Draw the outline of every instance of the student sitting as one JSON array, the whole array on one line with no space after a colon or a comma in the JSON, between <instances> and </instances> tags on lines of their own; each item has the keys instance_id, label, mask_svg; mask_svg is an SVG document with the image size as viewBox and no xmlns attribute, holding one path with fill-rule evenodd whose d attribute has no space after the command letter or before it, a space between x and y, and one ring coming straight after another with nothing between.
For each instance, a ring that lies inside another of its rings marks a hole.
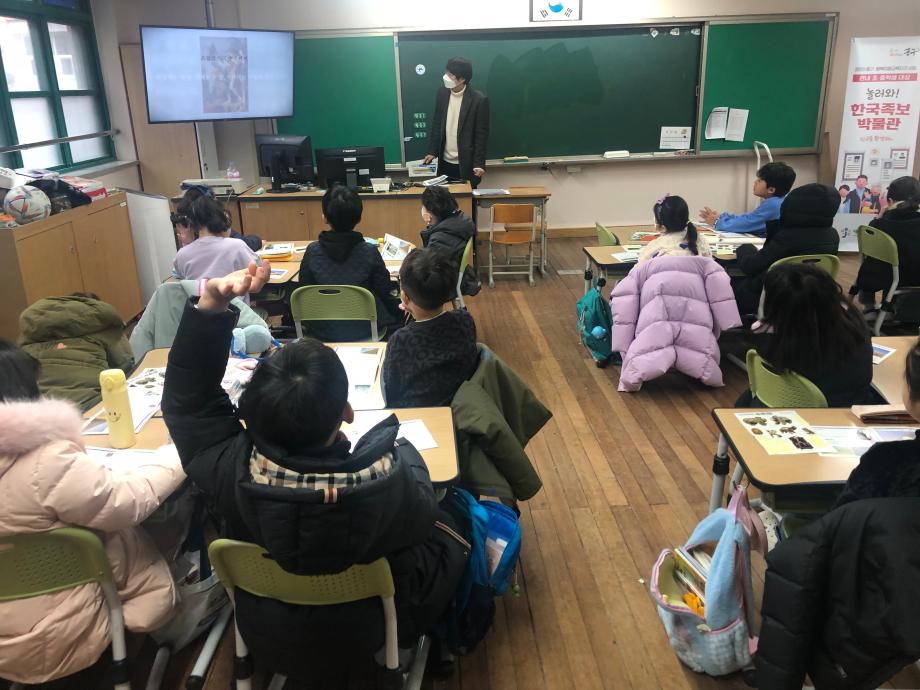
<instances>
[{"instance_id":1,"label":"student sitting","mask_svg":"<svg viewBox=\"0 0 920 690\"><path fill-rule=\"evenodd\" d=\"M299 285L352 285L364 288L373 293L377 308L378 326L391 326L401 321L398 298L394 296L397 285L392 281L376 244L369 244L361 233L353 230L361 221L363 203L355 190L342 186L335 186L326 191L322 200L323 217L332 229L321 232L318 241L308 245L301 263L299 278ZM324 341L361 341L371 337L368 322L318 322L309 323L310 335Z\"/></svg>"},{"instance_id":2,"label":"student sitting","mask_svg":"<svg viewBox=\"0 0 920 690\"><path fill-rule=\"evenodd\" d=\"M837 254L840 236L833 227L833 221L839 207L839 196L836 190L825 185L813 183L798 187L787 195L782 204L778 223L771 223L768 229L765 242L761 250L750 244L740 245L736 250L737 266L746 276L732 280L732 285L741 314L752 314L757 310L766 273L775 261L791 256L811 254Z\"/></svg>"},{"instance_id":3,"label":"student sitting","mask_svg":"<svg viewBox=\"0 0 920 690\"><path fill-rule=\"evenodd\" d=\"M746 233L765 235L768 221L774 221L780 217L780 207L785 197L791 189L796 177L795 171L784 162L766 163L757 171L753 186L753 194L763 200L755 210L744 214L736 215L728 213L719 213L708 207L700 211L700 218L719 232Z\"/></svg>"},{"instance_id":4,"label":"student sitting","mask_svg":"<svg viewBox=\"0 0 920 690\"><path fill-rule=\"evenodd\" d=\"M476 328L472 316L465 310L443 309L456 285L456 270L446 255L430 248L413 250L401 265L400 278L402 307L415 320L392 335L388 343L382 373L382 379L387 405L393 407L432 407L449 405L456 391L476 370L479 358L476 339Z\"/></svg>"},{"instance_id":5,"label":"student sitting","mask_svg":"<svg viewBox=\"0 0 920 690\"><path fill-rule=\"evenodd\" d=\"M352 446L341 432L342 423L354 421L354 413L347 400L348 382L343 366L333 350L310 338L295 341L267 356L258 364L235 409L220 385L227 362L231 334L237 315L230 299L261 287L270 275L267 265L209 281L196 305L189 301L169 356L162 405L165 420L187 472L226 522L225 536L260 544L283 569L296 574L338 573L355 564L387 557L393 574L401 647L409 646L435 623L448 607L465 567L467 548L438 524L460 531L451 516L439 508L425 463L413 445L398 438L399 422L391 415ZM258 597L238 589L235 595L236 622L253 655L275 671L300 679L354 656L374 654L384 644L383 617L379 601L369 600L335 606L304 607Z\"/></svg>"},{"instance_id":6,"label":"student sitting","mask_svg":"<svg viewBox=\"0 0 920 690\"><path fill-rule=\"evenodd\" d=\"M210 195L194 194L194 190L189 190L178 207L173 219L180 242L189 229L196 239L179 250L173 264L173 275L180 279L197 279L223 276L228 273L245 268L252 260L259 261L252 249L241 239L230 237L230 214ZM184 233L179 228L187 229Z\"/></svg>"},{"instance_id":7,"label":"student sitting","mask_svg":"<svg viewBox=\"0 0 920 690\"><path fill-rule=\"evenodd\" d=\"M144 532L137 527L178 487L185 477L174 449L164 448L131 463L131 467L112 471L85 453L81 413L69 402L41 398L38 383L40 365L34 358L9 343L0 340L0 536L43 532L62 527L85 527L102 538L123 608L126 627L135 632L148 632L162 626L172 614L178 596L169 568ZM0 677L28 684L38 684L79 671L95 663L110 643L108 616L102 591L94 582L54 593L0 603Z\"/></svg>"},{"instance_id":8,"label":"student sitting","mask_svg":"<svg viewBox=\"0 0 920 690\"><path fill-rule=\"evenodd\" d=\"M662 235L645 245L639 253L638 262L640 263L659 256L698 256L711 257L711 252L707 240L698 234L696 228L689 220L689 212L687 204L682 197L667 194L657 201L653 208L656 228Z\"/></svg>"},{"instance_id":9,"label":"student sitting","mask_svg":"<svg viewBox=\"0 0 920 690\"><path fill-rule=\"evenodd\" d=\"M817 386L825 396L829 407L843 407L880 402L871 387L873 371L871 337L864 320L833 278L822 269L804 264L779 265L767 273L764 288L763 312L761 333L756 338L758 352L774 370L793 372L804 376ZM739 408L752 405L751 391L746 391L736 403Z\"/></svg>"},{"instance_id":10,"label":"student sitting","mask_svg":"<svg viewBox=\"0 0 920 690\"><path fill-rule=\"evenodd\" d=\"M39 300L23 311L20 317L21 347L41 363L39 385L43 394L72 401L84 411L100 401L99 373L106 369L116 368L128 372L133 368L134 360L132 350L124 334L124 324L113 306L100 300L96 295L76 293L66 297L50 297Z\"/></svg>"},{"instance_id":11,"label":"student sitting","mask_svg":"<svg viewBox=\"0 0 920 690\"><path fill-rule=\"evenodd\" d=\"M903 176L893 181L887 191L888 205L880 217L870 221L868 225L883 231L896 241L898 248L899 270L899 286L920 286L920 181L910 176ZM855 287L858 291L860 303L870 308L875 306L875 298L878 291L887 291L892 282L891 265L866 256L860 265Z\"/></svg>"}]
</instances>

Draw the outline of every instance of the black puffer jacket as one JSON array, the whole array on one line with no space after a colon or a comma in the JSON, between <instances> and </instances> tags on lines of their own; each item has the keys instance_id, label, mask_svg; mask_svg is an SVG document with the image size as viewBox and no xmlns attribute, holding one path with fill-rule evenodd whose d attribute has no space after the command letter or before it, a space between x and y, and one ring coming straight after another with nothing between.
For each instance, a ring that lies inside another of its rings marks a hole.
<instances>
[{"instance_id":1,"label":"black puffer jacket","mask_svg":"<svg viewBox=\"0 0 920 690\"><path fill-rule=\"evenodd\" d=\"M758 652L755 658L758 690L800 690L807 671L816 690L869 690L877 687L920 656L920 597L916 596L920 575L920 498L879 498L853 502L835 510L802 529L768 554Z\"/></svg>"},{"instance_id":2,"label":"black puffer jacket","mask_svg":"<svg viewBox=\"0 0 920 690\"><path fill-rule=\"evenodd\" d=\"M736 253L738 267L746 277L733 279L732 284L739 310L743 315L756 312L766 273L775 261L792 256L810 254L838 254L839 236L832 223L840 204L839 193L829 186L812 183L793 189L782 202L779 221L767 223L765 243L760 250L749 244L739 246Z\"/></svg>"},{"instance_id":3,"label":"black puffer jacket","mask_svg":"<svg viewBox=\"0 0 920 690\"><path fill-rule=\"evenodd\" d=\"M220 384L227 362L231 332L237 317L233 310L214 315L187 306L169 357L162 406L165 420L188 475L203 492L226 523L223 536L261 544L284 570L299 574L333 573L387 556L394 577L400 641L407 645L436 622L449 604L466 563L465 546L434 525L438 520L457 530L452 518L438 507L425 463L412 445L397 439L398 423L392 416L364 435L351 454L345 437L332 445L293 456L244 430ZM331 655L372 654L383 644L383 620L379 601L368 600L339 607L304 607L285 604L237 592L237 622L254 655L274 670L302 679ZM251 465L259 455L296 475L356 473L385 458L392 463L390 471L338 489L336 500L328 502L326 489L270 484Z\"/></svg>"},{"instance_id":4,"label":"black puffer jacket","mask_svg":"<svg viewBox=\"0 0 920 690\"><path fill-rule=\"evenodd\" d=\"M903 286L920 286L920 213L913 207L897 207L887 211L880 217L869 222L870 226L881 230L893 238L897 244L899 257L899 284ZM857 289L876 291L889 289L892 281L892 270L889 264L867 257L860 266L856 282Z\"/></svg>"},{"instance_id":5,"label":"black puffer jacket","mask_svg":"<svg viewBox=\"0 0 920 690\"><path fill-rule=\"evenodd\" d=\"M454 214L442 219L437 224L420 231L424 246L441 251L451 258L451 259L458 268L467 243L475 234L475 226L472 220L461 211L457 210Z\"/></svg>"}]
</instances>

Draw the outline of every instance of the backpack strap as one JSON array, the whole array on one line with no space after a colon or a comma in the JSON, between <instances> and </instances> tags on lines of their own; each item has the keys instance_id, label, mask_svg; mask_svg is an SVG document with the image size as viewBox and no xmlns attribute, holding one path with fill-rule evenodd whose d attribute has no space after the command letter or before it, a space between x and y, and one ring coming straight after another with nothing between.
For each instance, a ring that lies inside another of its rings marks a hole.
<instances>
[{"instance_id":1,"label":"backpack strap","mask_svg":"<svg viewBox=\"0 0 920 690\"><path fill-rule=\"evenodd\" d=\"M751 547L765 556L768 542L765 529L759 515L751 506L747 495L746 486L738 485L731 498L727 509L742 526L750 539Z\"/></svg>"},{"instance_id":2,"label":"backpack strap","mask_svg":"<svg viewBox=\"0 0 920 690\"><path fill-rule=\"evenodd\" d=\"M469 551L472 548L470 543L461 536L461 535L441 521L436 521L435 526L450 536L462 545Z\"/></svg>"}]
</instances>

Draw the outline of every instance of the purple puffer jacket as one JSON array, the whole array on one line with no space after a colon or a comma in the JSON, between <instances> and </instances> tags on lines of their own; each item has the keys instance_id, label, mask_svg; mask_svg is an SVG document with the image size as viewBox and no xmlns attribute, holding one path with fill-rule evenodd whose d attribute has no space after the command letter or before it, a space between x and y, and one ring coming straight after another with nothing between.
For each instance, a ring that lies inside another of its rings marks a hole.
<instances>
[{"instance_id":1,"label":"purple puffer jacket","mask_svg":"<svg viewBox=\"0 0 920 690\"><path fill-rule=\"evenodd\" d=\"M638 391L644 381L652 380L674 368L711 386L723 386L723 377L719 366L720 352L717 339L722 330L740 325L741 321L728 276L723 268L711 258L694 256L662 256L637 265L614 289L611 298L613 316L612 349L623 354L619 391Z\"/></svg>"}]
</instances>

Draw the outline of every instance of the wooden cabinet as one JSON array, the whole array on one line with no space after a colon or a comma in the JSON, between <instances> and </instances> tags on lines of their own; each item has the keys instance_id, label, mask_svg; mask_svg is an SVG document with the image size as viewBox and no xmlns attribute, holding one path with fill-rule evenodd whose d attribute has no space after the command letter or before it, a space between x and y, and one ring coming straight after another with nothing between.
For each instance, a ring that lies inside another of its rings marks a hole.
<instances>
[{"instance_id":1,"label":"wooden cabinet","mask_svg":"<svg viewBox=\"0 0 920 690\"><path fill-rule=\"evenodd\" d=\"M143 309L137 272L134 248L125 195L116 193L101 201L56 215L44 220L11 229L0 229L0 316L0 337L15 341L19 336L18 322L20 313L28 306L43 297L68 295L77 292L91 292L113 305L126 322L132 319Z\"/></svg>"},{"instance_id":2,"label":"wooden cabinet","mask_svg":"<svg viewBox=\"0 0 920 690\"><path fill-rule=\"evenodd\" d=\"M311 236L308 213L310 204L302 201L240 201L243 226L246 235L254 234L266 241L287 240L285 241L303 242L316 238Z\"/></svg>"}]
</instances>

